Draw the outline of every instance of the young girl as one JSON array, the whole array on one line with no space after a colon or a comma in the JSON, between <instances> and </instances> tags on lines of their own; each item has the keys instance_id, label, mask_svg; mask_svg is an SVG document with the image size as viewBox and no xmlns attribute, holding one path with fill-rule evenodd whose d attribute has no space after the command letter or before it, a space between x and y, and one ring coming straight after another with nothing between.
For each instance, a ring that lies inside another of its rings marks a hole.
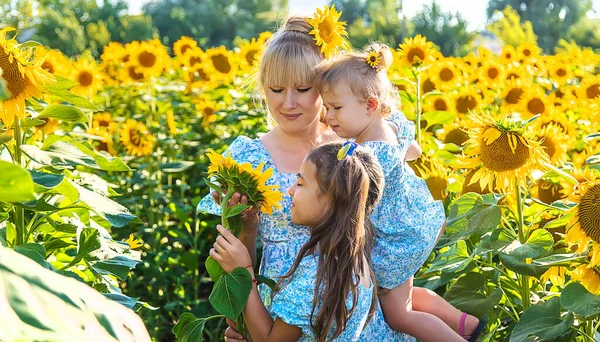
<instances>
[{"instance_id":1,"label":"young girl","mask_svg":"<svg viewBox=\"0 0 600 342\"><path fill-rule=\"evenodd\" d=\"M434 201L424 181L404 168L408 168L404 162L408 147L413 145L414 131L405 118L393 118L395 129L387 119L398 105L397 92L387 77L386 71L392 60L391 52L387 46L373 43L364 53L348 53L335 60L322 63L319 67L319 74L315 85L322 95L327 112L327 122L341 138L355 138L356 143L371 148L382 166L385 178L385 186L382 199L370 217L376 230L377 238L372 254L372 262L377 284L381 288L380 301L387 322L393 329L407 333L425 341L475 341L484 326L476 317L461 313L433 292L422 288L413 288L413 276L426 260L434 247L446 217L441 202Z\"/></svg>"},{"instance_id":2,"label":"young girl","mask_svg":"<svg viewBox=\"0 0 600 342\"><path fill-rule=\"evenodd\" d=\"M250 335L254 341L329 341L334 339L340 341L357 341L370 315L376 307L376 299L369 262L370 249L375 236L368 218L376 202L380 199L383 186L383 178L381 168L371 154L358 148L355 143L330 143L321 146L310 152L302 164L296 182L287 192L292 196L291 217L293 223L311 227L310 238L302 247L290 270L279 283L279 290L274 293L269 314L262 302L255 284L243 312ZM254 278L250 254L244 244L223 227L216 227L222 235L218 237L210 254L228 273L237 267L246 267Z\"/></svg>"}]
</instances>

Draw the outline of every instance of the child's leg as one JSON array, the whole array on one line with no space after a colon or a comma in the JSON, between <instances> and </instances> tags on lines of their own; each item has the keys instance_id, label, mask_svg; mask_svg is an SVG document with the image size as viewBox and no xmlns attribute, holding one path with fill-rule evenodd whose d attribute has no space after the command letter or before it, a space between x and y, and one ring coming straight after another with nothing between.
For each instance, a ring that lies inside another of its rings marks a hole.
<instances>
[{"instance_id":1,"label":"child's leg","mask_svg":"<svg viewBox=\"0 0 600 342\"><path fill-rule=\"evenodd\" d=\"M433 291L424 288L414 287L413 290L413 309L417 311L426 312L436 316L442 320L457 333L460 331L460 321L462 313ZM468 315L464 324L464 334L469 335L477 328L479 321L475 316Z\"/></svg>"},{"instance_id":2,"label":"child's leg","mask_svg":"<svg viewBox=\"0 0 600 342\"><path fill-rule=\"evenodd\" d=\"M413 310L413 279L412 277L400 286L380 295L380 300L385 319L388 324L392 329L409 334L424 342L437 342L442 341L453 342L464 342L465 340L438 317L428 313Z\"/></svg>"}]
</instances>

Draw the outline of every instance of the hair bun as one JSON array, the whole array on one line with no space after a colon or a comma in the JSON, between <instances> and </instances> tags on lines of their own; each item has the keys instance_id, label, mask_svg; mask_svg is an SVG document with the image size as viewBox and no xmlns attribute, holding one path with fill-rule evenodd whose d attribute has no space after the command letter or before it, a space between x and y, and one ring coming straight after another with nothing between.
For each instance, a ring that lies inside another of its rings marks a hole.
<instances>
[{"instance_id":1,"label":"hair bun","mask_svg":"<svg viewBox=\"0 0 600 342\"><path fill-rule=\"evenodd\" d=\"M386 70L390 67L393 62L393 56L390 48L386 44L380 43L372 43L366 47L364 51L367 53L371 51L377 52L381 57L379 64L379 70Z\"/></svg>"},{"instance_id":2,"label":"hair bun","mask_svg":"<svg viewBox=\"0 0 600 342\"><path fill-rule=\"evenodd\" d=\"M298 16L290 16L286 21L283 26L283 30L286 31L294 31L302 33L309 34L310 31L312 31L312 26L307 22L306 17Z\"/></svg>"}]
</instances>

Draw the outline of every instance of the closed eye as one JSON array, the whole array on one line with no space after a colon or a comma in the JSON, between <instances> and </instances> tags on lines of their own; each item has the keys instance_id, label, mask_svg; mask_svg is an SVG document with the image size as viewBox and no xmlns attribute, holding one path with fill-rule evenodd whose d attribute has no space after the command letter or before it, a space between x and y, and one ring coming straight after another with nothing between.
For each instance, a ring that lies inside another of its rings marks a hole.
<instances>
[{"instance_id":1,"label":"closed eye","mask_svg":"<svg viewBox=\"0 0 600 342\"><path fill-rule=\"evenodd\" d=\"M281 93L283 90L284 89L276 88L270 88L270 90L274 93Z\"/></svg>"},{"instance_id":2,"label":"closed eye","mask_svg":"<svg viewBox=\"0 0 600 342\"><path fill-rule=\"evenodd\" d=\"M303 93L307 92L313 87L310 87L306 88L297 88L298 92Z\"/></svg>"}]
</instances>

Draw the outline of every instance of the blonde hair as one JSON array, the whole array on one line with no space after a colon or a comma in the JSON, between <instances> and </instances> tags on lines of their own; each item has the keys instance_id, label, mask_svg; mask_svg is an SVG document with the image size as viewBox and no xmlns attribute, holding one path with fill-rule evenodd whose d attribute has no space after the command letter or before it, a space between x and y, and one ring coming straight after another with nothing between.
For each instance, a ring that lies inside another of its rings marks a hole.
<instances>
[{"instance_id":1,"label":"blonde hair","mask_svg":"<svg viewBox=\"0 0 600 342\"><path fill-rule=\"evenodd\" d=\"M312 85L316 76L316 72L315 67L325 59L309 33L312 29L305 17L293 16L288 18L282 26L267 43L267 46L263 54L260 65L258 76L258 87L263 90L265 85L274 85L284 87L296 87L300 85Z\"/></svg>"},{"instance_id":2,"label":"blonde hair","mask_svg":"<svg viewBox=\"0 0 600 342\"><path fill-rule=\"evenodd\" d=\"M352 52L346 53L335 59L330 61L324 61L317 68L317 76L314 85L319 92L330 91L332 86L341 82L346 83L350 88L354 96L364 101L370 98L378 98L383 116L388 116L395 110L399 108L400 104L399 96L397 90L390 81L387 75L387 70L394 60L391 51L387 45L379 43L372 43L362 52ZM368 64L366 59L370 51L376 52L380 57L379 64L375 68Z\"/></svg>"}]
</instances>

